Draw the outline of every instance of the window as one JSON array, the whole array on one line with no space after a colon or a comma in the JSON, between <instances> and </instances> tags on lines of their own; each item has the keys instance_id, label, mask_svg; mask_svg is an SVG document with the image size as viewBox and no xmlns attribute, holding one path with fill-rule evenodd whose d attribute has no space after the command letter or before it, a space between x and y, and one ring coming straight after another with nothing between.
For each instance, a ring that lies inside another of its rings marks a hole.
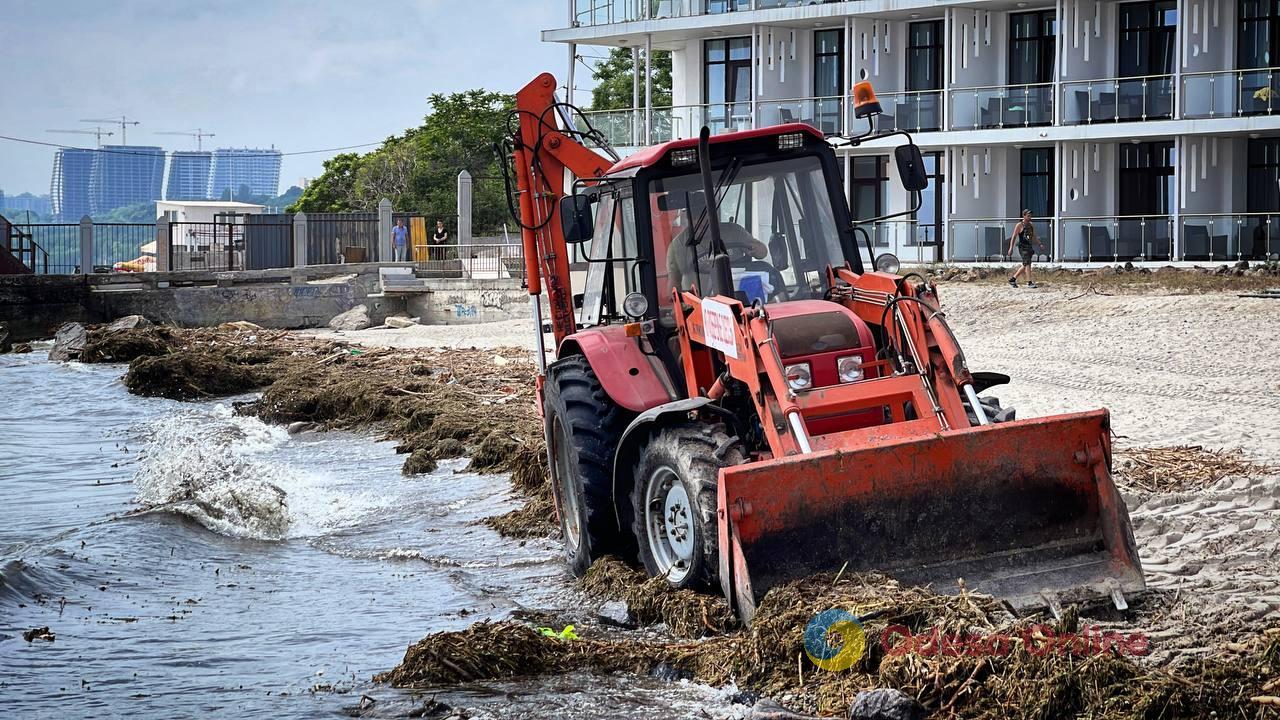
<instances>
[{"instance_id":1,"label":"window","mask_svg":"<svg viewBox=\"0 0 1280 720\"><path fill-rule=\"evenodd\" d=\"M1173 143L1166 141L1119 145L1120 153L1118 210L1120 216L1170 215L1175 196L1173 179L1174 157Z\"/></svg>"},{"instance_id":2,"label":"window","mask_svg":"<svg viewBox=\"0 0 1280 720\"><path fill-rule=\"evenodd\" d=\"M872 157L854 157L846 160L853 163L852 185L850 203L854 223L875 218L884 214L889 179L888 174L888 156L874 156ZM865 228L874 235L876 245L887 245L887 238L881 238L872 227Z\"/></svg>"},{"instance_id":3,"label":"window","mask_svg":"<svg viewBox=\"0 0 1280 720\"><path fill-rule=\"evenodd\" d=\"M1123 77L1135 77L1157 75L1167 75L1173 73L1176 42L1177 9L1175 0L1158 0L1154 2L1125 3L1119 6L1120 41L1118 45L1118 76Z\"/></svg>"},{"instance_id":4,"label":"window","mask_svg":"<svg viewBox=\"0 0 1280 720\"><path fill-rule=\"evenodd\" d=\"M1250 213L1265 213L1280 212L1280 137L1251 139L1248 148L1247 208Z\"/></svg>"},{"instance_id":5,"label":"window","mask_svg":"<svg viewBox=\"0 0 1280 720\"><path fill-rule=\"evenodd\" d=\"M727 174L719 208L721 235L729 253L735 285L751 299L793 299L822 297L826 266L846 261L841 244L843 232L838 229L824 166L816 156L805 156L746 164ZM710 235L707 224L698 222L706 210L700 175L689 174L653 180L652 226L660 307L669 314L672 287L701 289L704 294L711 291Z\"/></svg>"},{"instance_id":6,"label":"window","mask_svg":"<svg viewBox=\"0 0 1280 720\"><path fill-rule=\"evenodd\" d=\"M1021 173L1020 210L1029 209L1035 218L1042 219L1052 217L1054 213L1054 157L1052 148L1029 148L1021 150Z\"/></svg>"},{"instance_id":7,"label":"window","mask_svg":"<svg viewBox=\"0 0 1280 720\"><path fill-rule=\"evenodd\" d=\"M1054 61L1056 49L1056 20L1054 11L1045 10L1010 15L1010 25L1008 85L1020 85L1049 83L1053 82Z\"/></svg>"},{"instance_id":8,"label":"window","mask_svg":"<svg viewBox=\"0 0 1280 720\"><path fill-rule=\"evenodd\" d=\"M1280 0L1239 0L1239 21L1237 51L1237 69L1267 68L1276 66L1280 59Z\"/></svg>"},{"instance_id":9,"label":"window","mask_svg":"<svg viewBox=\"0 0 1280 720\"><path fill-rule=\"evenodd\" d=\"M1247 208L1249 213L1276 213L1271 215L1249 217L1246 222L1241 243L1246 258L1254 260L1264 260L1272 258L1280 252L1280 137L1250 139L1248 147Z\"/></svg>"},{"instance_id":10,"label":"window","mask_svg":"<svg viewBox=\"0 0 1280 720\"><path fill-rule=\"evenodd\" d=\"M928 187L922 192L922 206L916 214L916 226L913 245L937 245L942 237L942 229L945 192L945 178L943 172L943 155L939 152L930 152L923 155L926 174L929 180Z\"/></svg>"},{"instance_id":11,"label":"window","mask_svg":"<svg viewBox=\"0 0 1280 720\"><path fill-rule=\"evenodd\" d=\"M843 93L843 56L844 34L842 29L814 31L814 73L813 96L820 98L840 97Z\"/></svg>"},{"instance_id":12,"label":"window","mask_svg":"<svg viewBox=\"0 0 1280 720\"><path fill-rule=\"evenodd\" d=\"M614 192L603 194L596 208L595 232L590 244L589 264L579 322L583 326L599 325L603 318L620 315L622 298L629 292L640 290L638 250L634 204L631 197Z\"/></svg>"},{"instance_id":13,"label":"window","mask_svg":"<svg viewBox=\"0 0 1280 720\"><path fill-rule=\"evenodd\" d=\"M939 90L942 86L943 38L943 22L939 20L910 23L908 27L907 90L912 91Z\"/></svg>"},{"instance_id":14,"label":"window","mask_svg":"<svg viewBox=\"0 0 1280 720\"><path fill-rule=\"evenodd\" d=\"M714 130L724 130L741 124L745 127L750 124L749 107L752 86L751 69L751 39L746 37L708 40L704 44L704 102L708 104L708 125Z\"/></svg>"}]
</instances>

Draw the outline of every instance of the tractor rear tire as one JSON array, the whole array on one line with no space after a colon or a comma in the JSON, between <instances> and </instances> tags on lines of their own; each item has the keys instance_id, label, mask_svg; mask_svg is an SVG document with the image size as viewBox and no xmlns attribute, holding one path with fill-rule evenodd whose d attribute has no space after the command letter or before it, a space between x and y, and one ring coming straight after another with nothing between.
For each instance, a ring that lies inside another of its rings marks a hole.
<instances>
[{"instance_id":1,"label":"tractor rear tire","mask_svg":"<svg viewBox=\"0 0 1280 720\"><path fill-rule=\"evenodd\" d=\"M615 507L613 495L613 471L614 453L628 422L628 415L608 397L587 360L581 356L570 356L549 366L544 399L545 431L550 450L552 487L556 497L567 563L574 576L582 577L594 560L609 553L625 556L632 546L629 534L620 530L630 518Z\"/></svg>"},{"instance_id":2,"label":"tractor rear tire","mask_svg":"<svg viewBox=\"0 0 1280 720\"><path fill-rule=\"evenodd\" d=\"M634 535L639 544L640 557L650 577L664 576L672 587L698 589L717 586L719 565L717 504L718 473L720 469L744 463L745 457L739 438L728 435L724 425L687 424L665 427L654 432L641 450L634 475L635 482L631 500L634 511Z\"/></svg>"}]
</instances>

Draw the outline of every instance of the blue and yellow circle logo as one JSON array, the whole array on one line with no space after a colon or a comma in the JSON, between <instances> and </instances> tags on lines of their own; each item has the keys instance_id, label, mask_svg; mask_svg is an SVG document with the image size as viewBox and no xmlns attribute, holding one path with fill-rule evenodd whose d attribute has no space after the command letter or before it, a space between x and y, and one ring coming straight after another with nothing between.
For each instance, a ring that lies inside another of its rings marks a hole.
<instances>
[{"instance_id":1,"label":"blue and yellow circle logo","mask_svg":"<svg viewBox=\"0 0 1280 720\"><path fill-rule=\"evenodd\" d=\"M862 626L857 617L844 610L833 608L822 612L813 617L806 627L804 638L804 645L807 657L818 667L830 671L841 671L849 669L864 655L866 648L866 637ZM832 644L838 635L839 644Z\"/></svg>"}]
</instances>

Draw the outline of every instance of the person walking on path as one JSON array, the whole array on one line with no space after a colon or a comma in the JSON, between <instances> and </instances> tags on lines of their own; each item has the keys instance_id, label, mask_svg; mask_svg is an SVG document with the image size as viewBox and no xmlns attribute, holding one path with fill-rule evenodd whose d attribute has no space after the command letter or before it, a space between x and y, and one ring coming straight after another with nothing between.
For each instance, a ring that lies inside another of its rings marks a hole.
<instances>
[{"instance_id":1,"label":"person walking on path","mask_svg":"<svg viewBox=\"0 0 1280 720\"><path fill-rule=\"evenodd\" d=\"M432 237L433 244L439 249L433 249L432 254L432 259L445 259L444 255L445 253L444 246L448 243L449 235L442 220L438 220L435 231Z\"/></svg>"},{"instance_id":2,"label":"person walking on path","mask_svg":"<svg viewBox=\"0 0 1280 720\"><path fill-rule=\"evenodd\" d=\"M393 254L395 262L402 262L407 259L408 237L408 229L405 227L403 219L397 219L396 226L392 228L393 244Z\"/></svg>"},{"instance_id":3,"label":"person walking on path","mask_svg":"<svg viewBox=\"0 0 1280 720\"><path fill-rule=\"evenodd\" d=\"M1042 253L1046 254L1044 246L1040 240L1032 221L1032 212L1028 209L1024 209L1021 220L1015 227L1009 243L1008 255L1012 256L1015 243L1021 259L1021 266L1007 282L1016 289L1019 276L1025 276L1028 288L1037 288L1032 276L1033 245L1038 247Z\"/></svg>"}]
</instances>

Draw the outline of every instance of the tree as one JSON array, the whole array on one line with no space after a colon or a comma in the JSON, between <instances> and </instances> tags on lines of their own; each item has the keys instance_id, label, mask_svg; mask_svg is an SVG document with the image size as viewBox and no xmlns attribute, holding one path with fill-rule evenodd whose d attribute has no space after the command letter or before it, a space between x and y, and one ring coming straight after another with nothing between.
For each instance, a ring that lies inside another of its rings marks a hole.
<instances>
[{"instance_id":1,"label":"tree","mask_svg":"<svg viewBox=\"0 0 1280 720\"><path fill-rule=\"evenodd\" d=\"M322 174L310 182L297 201L288 208L287 212L325 213L350 212L356 209L353 203L356 175L362 162L358 153L342 153L324 162Z\"/></svg>"},{"instance_id":2,"label":"tree","mask_svg":"<svg viewBox=\"0 0 1280 720\"><path fill-rule=\"evenodd\" d=\"M607 58L597 64L593 72L593 78L597 83L592 92L592 110L630 109L633 105L633 76L634 68L631 48L613 48ZM653 54L652 73L652 98L655 107L663 107L672 105L672 61L670 51L655 50ZM646 107L642 71L639 102L635 107ZM644 65L643 49L640 54L641 69Z\"/></svg>"},{"instance_id":3,"label":"tree","mask_svg":"<svg viewBox=\"0 0 1280 720\"><path fill-rule=\"evenodd\" d=\"M458 173L466 169L473 178L473 228L478 235L497 231L508 218L494 147L507 133L507 119L514 105L513 96L479 89L450 94L432 94L428 99L430 110L422 125L390 138L378 148L364 155L343 154L326 161L323 173L310 183L288 212L335 212L374 211L385 196L397 212L413 212L426 216L430 222L442 219L451 230L456 229L456 189Z\"/></svg>"}]
</instances>

